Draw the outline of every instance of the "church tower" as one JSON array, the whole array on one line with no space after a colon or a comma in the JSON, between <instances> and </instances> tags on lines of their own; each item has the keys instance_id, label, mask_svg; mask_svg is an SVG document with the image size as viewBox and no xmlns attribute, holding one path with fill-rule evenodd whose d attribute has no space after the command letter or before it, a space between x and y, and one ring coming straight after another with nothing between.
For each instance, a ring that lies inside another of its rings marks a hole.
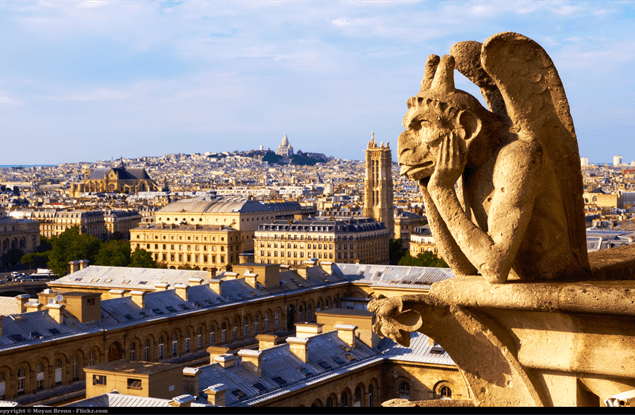
<instances>
[{"instance_id":1,"label":"church tower","mask_svg":"<svg viewBox=\"0 0 635 415\"><path fill-rule=\"evenodd\" d=\"M390 234L390 238L394 238L394 218L392 168L391 151L388 143L384 147L383 141L378 147L372 132L372 139L368 144L366 151L366 172L364 194L364 204L363 215L384 223Z\"/></svg>"}]
</instances>

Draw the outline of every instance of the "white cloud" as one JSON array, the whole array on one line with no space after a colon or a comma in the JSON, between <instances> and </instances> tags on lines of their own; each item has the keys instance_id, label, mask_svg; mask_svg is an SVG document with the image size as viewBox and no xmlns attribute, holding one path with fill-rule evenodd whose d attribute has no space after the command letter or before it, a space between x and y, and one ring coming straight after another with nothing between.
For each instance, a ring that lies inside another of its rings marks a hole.
<instances>
[{"instance_id":1,"label":"white cloud","mask_svg":"<svg viewBox=\"0 0 635 415\"><path fill-rule=\"evenodd\" d=\"M13 107L20 106L24 105L24 101L14 99L8 96L6 96L0 95L0 107Z\"/></svg>"},{"instance_id":2,"label":"white cloud","mask_svg":"<svg viewBox=\"0 0 635 415\"><path fill-rule=\"evenodd\" d=\"M81 8L91 8L104 6L108 4L109 3L108 1L98 0L87 0L79 3L78 7Z\"/></svg>"}]
</instances>

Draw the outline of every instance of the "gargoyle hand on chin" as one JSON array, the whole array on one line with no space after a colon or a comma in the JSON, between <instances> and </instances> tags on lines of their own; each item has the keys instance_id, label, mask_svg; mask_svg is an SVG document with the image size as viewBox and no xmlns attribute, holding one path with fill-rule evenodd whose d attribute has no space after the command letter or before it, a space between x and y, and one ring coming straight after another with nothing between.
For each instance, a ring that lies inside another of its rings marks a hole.
<instances>
[{"instance_id":1,"label":"gargoyle hand on chin","mask_svg":"<svg viewBox=\"0 0 635 415\"><path fill-rule=\"evenodd\" d=\"M376 321L373 327L374 331L381 336L387 337L400 344L407 347L410 343L410 332L416 331L422 326L423 322L420 314L416 310L403 310L403 301L401 297L393 297L387 298L381 294L377 299L371 301L368 306L368 311L376 313Z\"/></svg>"}]
</instances>

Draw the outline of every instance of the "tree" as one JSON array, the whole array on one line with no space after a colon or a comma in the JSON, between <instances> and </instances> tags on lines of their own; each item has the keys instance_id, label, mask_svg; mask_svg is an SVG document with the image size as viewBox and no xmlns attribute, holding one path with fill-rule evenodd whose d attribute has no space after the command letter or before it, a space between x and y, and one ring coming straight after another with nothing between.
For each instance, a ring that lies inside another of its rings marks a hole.
<instances>
[{"instance_id":1,"label":"tree","mask_svg":"<svg viewBox=\"0 0 635 415\"><path fill-rule=\"evenodd\" d=\"M390 239L389 244L389 265L397 265L401 259L408 250L403 247L403 243L401 237L396 239Z\"/></svg>"},{"instance_id":2,"label":"tree","mask_svg":"<svg viewBox=\"0 0 635 415\"><path fill-rule=\"evenodd\" d=\"M47 251L45 252L39 252L27 254L22 257L21 262L24 265L35 268L46 268L49 261L49 256L51 251Z\"/></svg>"},{"instance_id":3,"label":"tree","mask_svg":"<svg viewBox=\"0 0 635 415\"><path fill-rule=\"evenodd\" d=\"M52 249L49 258L49 268L55 273L61 276L68 274L70 271L69 261L83 260L88 259L90 264L94 264L96 256L102 244L96 237L86 234L80 234L78 226L74 226L66 230L56 238L52 239Z\"/></svg>"},{"instance_id":4,"label":"tree","mask_svg":"<svg viewBox=\"0 0 635 415\"><path fill-rule=\"evenodd\" d=\"M37 252L41 253L46 252L52 250L52 242L51 238L48 238L44 236L40 235L40 244L37 249Z\"/></svg>"},{"instance_id":5,"label":"tree","mask_svg":"<svg viewBox=\"0 0 635 415\"><path fill-rule=\"evenodd\" d=\"M449 267L443 259L438 257L434 253L428 251L419 254L415 257L411 257L410 253L406 253L401 259L398 264L399 265L413 266L430 267L440 267L447 268Z\"/></svg>"},{"instance_id":6,"label":"tree","mask_svg":"<svg viewBox=\"0 0 635 415\"><path fill-rule=\"evenodd\" d=\"M116 240L111 240L102 244L95 258L95 265L110 266L120 266L125 267L129 265L131 260L131 255L130 244L127 242Z\"/></svg>"},{"instance_id":7,"label":"tree","mask_svg":"<svg viewBox=\"0 0 635 415\"><path fill-rule=\"evenodd\" d=\"M129 267L148 268L156 268L157 264L153 258L151 253L143 249L136 249L130 256L130 262Z\"/></svg>"},{"instance_id":8,"label":"tree","mask_svg":"<svg viewBox=\"0 0 635 415\"><path fill-rule=\"evenodd\" d=\"M112 240L116 240L125 241L126 237L127 236L123 233L119 231L115 231L110 237L109 239Z\"/></svg>"},{"instance_id":9,"label":"tree","mask_svg":"<svg viewBox=\"0 0 635 415\"><path fill-rule=\"evenodd\" d=\"M19 264L22 257L23 257L24 253L23 251L17 248L10 248L2 257L2 258L4 265L11 265L9 266L17 265Z\"/></svg>"}]
</instances>

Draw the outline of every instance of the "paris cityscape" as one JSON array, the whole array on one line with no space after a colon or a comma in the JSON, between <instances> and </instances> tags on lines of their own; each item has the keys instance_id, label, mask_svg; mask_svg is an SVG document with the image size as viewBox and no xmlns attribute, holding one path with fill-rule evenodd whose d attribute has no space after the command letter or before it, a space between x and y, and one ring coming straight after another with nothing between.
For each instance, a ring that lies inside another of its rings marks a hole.
<instances>
[{"instance_id":1,"label":"paris cityscape","mask_svg":"<svg viewBox=\"0 0 635 415\"><path fill-rule=\"evenodd\" d=\"M80 413L124 413L130 407L166 407L158 412L269 411L271 407L364 408L387 412L393 408L590 407L635 405L635 302L635 156L627 142L632 122L632 47L635 7L625 2L518 2L298 3L115 2L88 0L79 2L6 2L0 5L0 32L9 38L0 75L0 271L0 404L3 412Z\"/></svg>"}]
</instances>

